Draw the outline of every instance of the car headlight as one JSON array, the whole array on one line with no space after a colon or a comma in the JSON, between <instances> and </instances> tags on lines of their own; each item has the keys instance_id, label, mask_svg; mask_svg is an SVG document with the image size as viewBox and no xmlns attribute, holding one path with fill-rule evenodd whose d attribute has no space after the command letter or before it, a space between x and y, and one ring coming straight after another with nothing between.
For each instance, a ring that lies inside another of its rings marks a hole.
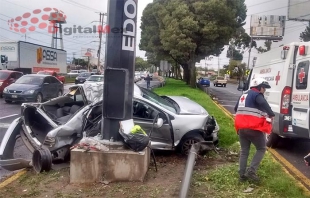
<instances>
[{"instance_id":1,"label":"car headlight","mask_svg":"<svg viewBox=\"0 0 310 198\"><path fill-rule=\"evenodd\" d=\"M78 77L76 77L76 80L78 80Z\"/></svg>"},{"instance_id":2,"label":"car headlight","mask_svg":"<svg viewBox=\"0 0 310 198\"><path fill-rule=\"evenodd\" d=\"M4 82L0 82L0 87L3 83Z\"/></svg>"},{"instance_id":3,"label":"car headlight","mask_svg":"<svg viewBox=\"0 0 310 198\"><path fill-rule=\"evenodd\" d=\"M25 94L32 94L36 91L34 90L28 90L23 93Z\"/></svg>"},{"instance_id":4,"label":"car headlight","mask_svg":"<svg viewBox=\"0 0 310 198\"><path fill-rule=\"evenodd\" d=\"M3 92L6 93L8 93L9 92L7 88L4 88Z\"/></svg>"}]
</instances>

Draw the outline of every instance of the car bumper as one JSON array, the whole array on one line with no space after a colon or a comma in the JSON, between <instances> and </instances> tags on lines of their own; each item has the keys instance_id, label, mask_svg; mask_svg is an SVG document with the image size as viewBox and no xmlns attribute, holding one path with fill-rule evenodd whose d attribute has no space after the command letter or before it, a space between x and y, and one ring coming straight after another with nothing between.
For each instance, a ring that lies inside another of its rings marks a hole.
<instances>
[{"instance_id":1,"label":"car bumper","mask_svg":"<svg viewBox=\"0 0 310 198\"><path fill-rule=\"evenodd\" d=\"M31 94L27 95L23 94L17 94L7 93L3 93L3 98L6 100L17 102L31 102L36 101L36 97L35 94Z\"/></svg>"},{"instance_id":2,"label":"car bumper","mask_svg":"<svg viewBox=\"0 0 310 198\"><path fill-rule=\"evenodd\" d=\"M75 84L82 84L87 80L75 80Z\"/></svg>"},{"instance_id":3,"label":"car bumper","mask_svg":"<svg viewBox=\"0 0 310 198\"><path fill-rule=\"evenodd\" d=\"M17 136L21 134L22 126L22 122L21 118L16 118L11 124L7 130L5 134L1 143L0 150L0 166L5 169L11 171L19 170L19 169L32 167L32 163L31 160L28 160L20 158L14 158L14 149L16 141Z\"/></svg>"}]
</instances>

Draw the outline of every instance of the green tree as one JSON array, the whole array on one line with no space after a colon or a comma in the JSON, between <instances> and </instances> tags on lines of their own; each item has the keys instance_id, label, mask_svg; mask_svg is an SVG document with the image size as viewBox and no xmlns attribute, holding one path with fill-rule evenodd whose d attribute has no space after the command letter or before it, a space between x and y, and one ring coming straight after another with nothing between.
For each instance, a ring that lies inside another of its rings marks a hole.
<instances>
[{"instance_id":1,"label":"green tree","mask_svg":"<svg viewBox=\"0 0 310 198\"><path fill-rule=\"evenodd\" d=\"M261 46L258 48L256 48L258 52L259 53L263 53L271 50L272 41L270 40L266 40L264 43L264 47L266 48L261 47Z\"/></svg>"},{"instance_id":2,"label":"green tree","mask_svg":"<svg viewBox=\"0 0 310 198\"><path fill-rule=\"evenodd\" d=\"M88 66L88 61L84 60L85 59L73 58L73 64L78 65L84 66L82 67Z\"/></svg>"},{"instance_id":3,"label":"green tree","mask_svg":"<svg viewBox=\"0 0 310 198\"><path fill-rule=\"evenodd\" d=\"M142 58L140 57L136 57L135 62L135 70L138 71L147 71L145 70L150 69L151 65L146 61Z\"/></svg>"},{"instance_id":4,"label":"green tree","mask_svg":"<svg viewBox=\"0 0 310 198\"><path fill-rule=\"evenodd\" d=\"M237 28L241 27L246 17L246 8L243 0L236 0L232 1L222 0L161 0L148 5L150 7L143 12L141 30L142 28L140 48L147 51L151 50L156 53L169 56L183 67L185 80L188 84L190 83L192 87L196 87L196 70L195 63L207 56L212 55L218 56L233 35Z\"/></svg>"},{"instance_id":5,"label":"green tree","mask_svg":"<svg viewBox=\"0 0 310 198\"><path fill-rule=\"evenodd\" d=\"M306 28L300 35L300 39L305 42L306 42L310 41L310 21L308 25Z\"/></svg>"}]
</instances>

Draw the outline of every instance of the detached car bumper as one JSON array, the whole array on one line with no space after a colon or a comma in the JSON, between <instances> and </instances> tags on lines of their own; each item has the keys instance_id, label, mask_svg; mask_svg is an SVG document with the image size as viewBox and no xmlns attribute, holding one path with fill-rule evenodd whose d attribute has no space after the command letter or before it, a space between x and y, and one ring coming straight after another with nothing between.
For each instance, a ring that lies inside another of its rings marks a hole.
<instances>
[{"instance_id":1,"label":"detached car bumper","mask_svg":"<svg viewBox=\"0 0 310 198\"><path fill-rule=\"evenodd\" d=\"M11 124L6 132L4 137L1 143L0 150L0 166L5 169L11 171L19 170L19 169L32 167L32 162L33 161L20 158L14 158L14 150L17 136L21 134L22 128L22 122L21 118L16 118Z\"/></svg>"}]
</instances>

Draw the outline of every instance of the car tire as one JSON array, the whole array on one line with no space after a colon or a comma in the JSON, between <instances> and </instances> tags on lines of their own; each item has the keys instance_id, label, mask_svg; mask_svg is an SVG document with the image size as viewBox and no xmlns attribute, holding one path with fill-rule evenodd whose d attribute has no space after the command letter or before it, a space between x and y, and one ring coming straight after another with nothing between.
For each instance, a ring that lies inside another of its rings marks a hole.
<instances>
[{"instance_id":1,"label":"car tire","mask_svg":"<svg viewBox=\"0 0 310 198\"><path fill-rule=\"evenodd\" d=\"M185 138L181 141L180 146L180 150L181 154L186 155L188 155L189 150L190 152L191 146L191 145L196 143L199 142L205 141L203 137L199 134L193 134L195 135L191 135L187 137L183 137Z\"/></svg>"},{"instance_id":2,"label":"car tire","mask_svg":"<svg viewBox=\"0 0 310 198\"><path fill-rule=\"evenodd\" d=\"M225 87L226 87L226 84L222 85Z\"/></svg>"},{"instance_id":3,"label":"car tire","mask_svg":"<svg viewBox=\"0 0 310 198\"><path fill-rule=\"evenodd\" d=\"M33 170L34 168L35 172L40 173L44 171L47 172L51 170L52 168L52 157L51 153L47 148L43 147L36 150L34 151L32 159L33 165Z\"/></svg>"},{"instance_id":4,"label":"car tire","mask_svg":"<svg viewBox=\"0 0 310 198\"><path fill-rule=\"evenodd\" d=\"M5 100L5 102L10 104L11 103L13 102L9 100Z\"/></svg>"},{"instance_id":5,"label":"car tire","mask_svg":"<svg viewBox=\"0 0 310 198\"><path fill-rule=\"evenodd\" d=\"M276 148L279 142L281 137L278 135L274 133L269 134L271 135L266 135L266 140L267 138L266 143L267 147L274 148Z\"/></svg>"},{"instance_id":6,"label":"car tire","mask_svg":"<svg viewBox=\"0 0 310 198\"><path fill-rule=\"evenodd\" d=\"M0 98L3 98L3 96L4 95L0 94Z\"/></svg>"},{"instance_id":7,"label":"car tire","mask_svg":"<svg viewBox=\"0 0 310 198\"><path fill-rule=\"evenodd\" d=\"M38 93L36 97L36 102L41 103L43 100L42 94L40 93Z\"/></svg>"}]
</instances>

